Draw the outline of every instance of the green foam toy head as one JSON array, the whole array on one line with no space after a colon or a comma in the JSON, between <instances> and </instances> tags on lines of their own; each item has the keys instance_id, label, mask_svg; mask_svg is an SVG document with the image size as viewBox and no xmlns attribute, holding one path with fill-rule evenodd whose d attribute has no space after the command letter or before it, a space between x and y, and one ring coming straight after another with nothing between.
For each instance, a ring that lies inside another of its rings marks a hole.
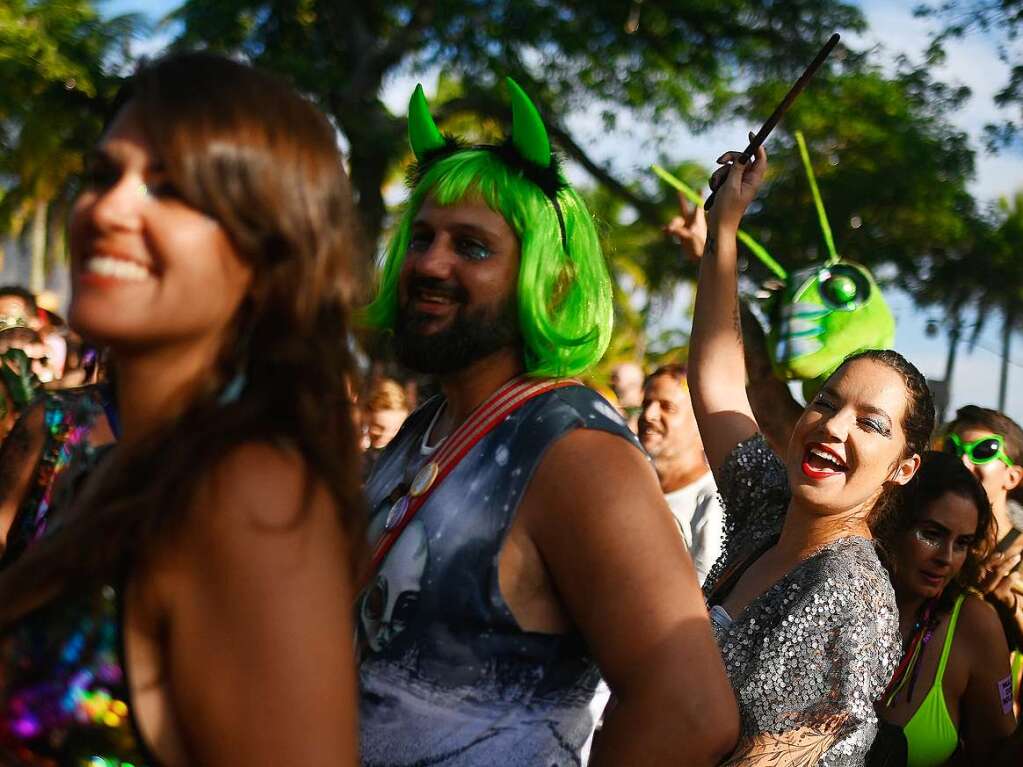
<instances>
[{"instance_id":1,"label":"green foam toy head","mask_svg":"<svg viewBox=\"0 0 1023 767\"><path fill-rule=\"evenodd\" d=\"M804 393L811 394L849 355L868 349L890 348L894 342L895 325L893 316L873 276L864 266L841 259L836 249L828 220L816 181L803 135L797 131L795 136L811 190L829 257L824 265L801 270L789 276L782 291L775 295L770 308L771 328L768 336L774 369L782 378L804 381Z\"/></svg>"},{"instance_id":2,"label":"green foam toy head","mask_svg":"<svg viewBox=\"0 0 1023 767\"><path fill-rule=\"evenodd\" d=\"M768 339L772 365L780 379L804 381L804 393L808 398L831 373L838 368L846 357L863 350L891 348L894 342L894 318L872 274L864 266L839 258L802 135L796 131L796 138L807 174L829 257L823 265L809 267L790 274L746 233L740 230L739 239L782 281L782 287L772 292L767 307L770 323ZM659 176L699 205L700 197L689 187L657 166L653 169Z\"/></svg>"},{"instance_id":3,"label":"green foam toy head","mask_svg":"<svg viewBox=\"0 0 1023 767\"><path fill-rule=\"evenodd\" d=\"M813 390L850 355L866 349L890 348L894 341L894 319L874 278L864 266L847 261L839 260L797 271L790 276L784 287L772 297L769 312L771 324L768 339L773 365L777 374L784 379L808 381Z\"/></svg>"}]
</instances>

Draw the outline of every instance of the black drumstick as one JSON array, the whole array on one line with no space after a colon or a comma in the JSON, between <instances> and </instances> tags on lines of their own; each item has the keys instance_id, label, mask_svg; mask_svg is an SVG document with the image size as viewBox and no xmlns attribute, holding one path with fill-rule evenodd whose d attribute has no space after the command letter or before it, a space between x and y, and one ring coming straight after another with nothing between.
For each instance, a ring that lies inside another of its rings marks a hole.
<instances>
[{"instance_id":1,"label":"black drumstick","mask_svg":"<svg viewBox=\"0 0 1023 767\"><path fill-rule=\"evenodd\" d=\"M745 164L755 153L757 149L766 139L785 113L803 90L838 43L840 35L836 32L828 40L788 92L783 99L753 138L742 154L742 159ZM704 207L709 211L712 206L716 190L707 197Z\"/></svg>"}]
</instances>

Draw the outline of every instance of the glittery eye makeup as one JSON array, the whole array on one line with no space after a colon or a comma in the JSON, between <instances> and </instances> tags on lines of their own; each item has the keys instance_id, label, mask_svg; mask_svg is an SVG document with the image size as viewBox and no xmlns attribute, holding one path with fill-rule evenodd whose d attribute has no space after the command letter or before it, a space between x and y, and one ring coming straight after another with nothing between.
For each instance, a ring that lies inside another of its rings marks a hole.
<instances>
[{"instance_id":1,"label":"glittery eye makeup","mask_svg":"<svg viewBox=\"0 0 1023 767\"><path fill-rule=\"evenodd\" d=\"M920 527L914 527L913 533L916 540L933 549L942 549L946 546L949 535L935 529ZM957 553L965 553L973 544L973 539L970 537L960 537L955 539L953 546L953 551Z\"/></svg>"},{"instance_id":2,"label":"glittery eye makeup","mask_svg":"<svg viewBox=\"0 0 1023 767\"><path fill-rule=\"evenodd\" d=\"M918 527L913 530L914 537L920 542L932 548L938 549L942 547L944 537L932 530L928 530Z\"/></svg>"}]
</instances>

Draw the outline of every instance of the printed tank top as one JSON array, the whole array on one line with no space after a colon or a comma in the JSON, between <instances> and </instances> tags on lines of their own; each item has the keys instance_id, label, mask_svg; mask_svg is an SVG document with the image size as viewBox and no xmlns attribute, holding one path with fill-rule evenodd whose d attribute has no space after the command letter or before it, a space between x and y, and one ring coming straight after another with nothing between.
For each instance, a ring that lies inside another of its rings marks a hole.
<instances>
[{"instance_id":1,"label":"printed tank top","mask_svg":"<svg viewBox=\"0 0 1023 767\"><path fill-rule=\"evenodd\" d=\"M547 448L569 431L580 428L604 430L640 446L616 411L597 394L580 385L544 393L520 408L481 440L434 491L402 534L357 604L360 652L362 758L366 767L493 765L577 765L595 724L590 706L601 677L579 633L559 635L528 632L521 630L501 595L498 580L498 555L524 493ZM366 488L371 510L370 539L373 544L381 533L396 487L408 482L430 458L424 442L443 401L437 397L415 411L379 459Z\"/></svg>"}]
</instances>

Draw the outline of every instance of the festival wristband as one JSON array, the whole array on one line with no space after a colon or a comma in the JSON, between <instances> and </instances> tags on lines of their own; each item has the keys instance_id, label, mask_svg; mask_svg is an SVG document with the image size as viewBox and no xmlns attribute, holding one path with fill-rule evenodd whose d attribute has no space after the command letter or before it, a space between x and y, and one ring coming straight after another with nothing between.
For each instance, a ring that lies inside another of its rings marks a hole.
<instances>
[{"instance_id":1,"label":"festival wristband","mask_svg":"<svg viewBox=\"0 0 1023 767\"><path fill-rule=\"evenodd\" d=\"M1008 715L1012 714L1013 710L1013 697L1012 680L1010 675L1001 680L997 683L1003 714Z\"/></svg>"}]
</instances>

